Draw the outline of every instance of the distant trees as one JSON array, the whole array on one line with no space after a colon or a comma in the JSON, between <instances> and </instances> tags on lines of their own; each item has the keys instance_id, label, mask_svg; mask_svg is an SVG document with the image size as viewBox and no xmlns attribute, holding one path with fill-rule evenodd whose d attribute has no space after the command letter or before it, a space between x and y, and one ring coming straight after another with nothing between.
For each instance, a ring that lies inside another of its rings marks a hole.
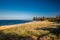
<instances>
[{"instance_id":1,"label":"distant trees","mask_svg":"<svg viewBox=\"0 0 60 40\"><path fill-rule=\"evenodd\" d=\"M33 17L33 20L38 21L42 21L46 19L44 16L43 17L39 18L41 17Z\"/></svg>"},{"instance_id":2,"label":"distant trees","mask_svg":"<svg viewBox=\"0 0 60 40\"><path fill-rule=\"evenodd\" d=\"M55 16L57 17L43 17L45 16L41 17L33 17L33 20L38 21L42 21L46 20L54 22L59 22L60 24L60 15Z\"/></svg>"},{"instance_id":3,"label":"distant trees","mask_svg":"<svg viewBox=\"0 0 60 40\"><path fill-rule=\"evenodd\" d=\"M58 18L60 18L60 15L57 15L59 16L55 16Z\"/></svg>"},{"instance_id":4,"label":"distant trees","mask_svg":"<svg viewBox=\"0 0 60 40\"><path fill-rule=\"evenodd\" d=\"M56 21L59 22L60 22L60 15L56 16Z\"/></svg>"}]
</instances>

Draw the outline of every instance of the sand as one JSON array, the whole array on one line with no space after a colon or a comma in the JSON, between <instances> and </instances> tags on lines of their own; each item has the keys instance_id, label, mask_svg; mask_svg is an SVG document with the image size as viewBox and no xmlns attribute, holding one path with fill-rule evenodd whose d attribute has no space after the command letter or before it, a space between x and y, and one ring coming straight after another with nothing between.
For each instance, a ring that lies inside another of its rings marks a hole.
<instances>
[{"instance_id":1,"label":"sand","mask_svg":"<svg viewBox=\"0 0 60 40\"><path fill-rule=\"evenodd\" d=\"M58 24L53 23L55 22L43 21L32 21L34 22L30 22L21 24L10 25L0 26L0 30L4 30L5 29L14 27L23 25L27 24L28 26L28 24L32 25L36 25L34 24L39 25L37 24L41 25L45 25L43 26L48 25L55 25L53 24L58 25ZM59 25L60 25L60 24L59 23Z\"/></svg>"}]
</instances>

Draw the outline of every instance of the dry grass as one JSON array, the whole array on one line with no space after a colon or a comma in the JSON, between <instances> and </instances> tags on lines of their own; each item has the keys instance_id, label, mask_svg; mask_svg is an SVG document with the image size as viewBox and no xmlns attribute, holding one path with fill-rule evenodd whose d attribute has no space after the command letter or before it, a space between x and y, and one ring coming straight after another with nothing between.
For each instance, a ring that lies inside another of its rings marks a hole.
<instances>
[{"instance_id":1,"label":"dry grass","mask_svg":"<svg viewBox=\"0 0 60 40\"><path fill-rule=\"evenodd\" d=\"M56 33L55 29L57 28L58 31L60 28L55 27L57 26L51 26L56 24L57 23L46 21L33 21L35 22L30 22L23 24L10 25L2 26L0 28L0 40L5 40L5 39L10 40L14 39L12 40L21 40L19 39L24 40L23 38L21 39L22 36L25 37L26 40L27 40L31 39L32 40L30 37L32 37L34 39L39 40L37 39L44 40L54 40L52 39L57 40L58 40L60 36L57 37L57 36L51 33L50 32L51 30L49 28L53 29L52 32L54 33L54 30ZM45 30L42 28L46 28L50 30ZM20 38L20 36L21 36L21 37ZM41 38L41 36L42 36L42 37ZM26 37L27 37L27 38L26 39Z\"/></svg>"},{"instance_id":2,"label":"dry grass","mask_svg":"<svg viewBox=\"0 0 60 40\"><path fill-rule=\"evenodd\" d=\"M53 22L43 21L35 21L33 22L26 23L24 24L20 24L8 26L4 26L0 27L0 29L4 29L3 32L6 33L13 33L14 34L15 33L22 36L33 36L31 35L35 36L48 33L50 32L47 30L36 30L36 28L48 28L52 26L50 25L54 23Z\"/></svg>"}]
</instances>

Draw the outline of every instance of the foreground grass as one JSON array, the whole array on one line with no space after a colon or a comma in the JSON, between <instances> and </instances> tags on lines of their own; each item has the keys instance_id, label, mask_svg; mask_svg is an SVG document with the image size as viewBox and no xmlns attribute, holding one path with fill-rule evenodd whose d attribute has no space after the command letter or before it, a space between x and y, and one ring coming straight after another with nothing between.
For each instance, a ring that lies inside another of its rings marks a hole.
<instances>
[{"instance_id":1,"label":"foreground grass","mask_svg":"<svg viewBox=\"0 0 60 40\"><path fill-rule=\"evenodd\" d=\"M21 40L21 37L23 38L23 37L28 37L31 36L31 37L35 36L34 38L37 38L37 40L39 40L41 38L41 40L44 40L47 39L48 40L49 39L49 40L52 40L52 37L53 39L57 40L57 39L60 39L56 37L59 36L60 32L59 33L56 33L58 30L56 30L58 28L59 29L60 27L53 26L52 24L54 24L53 22L43 21L41 23L40 21L37 21L37 22L30 22L30 23L25 23L25 24L18 25L10 28L12 28L4 29L4 30L1 30L0 34L2 34L0 35L0 39L5 39L5 38L9 40L8 38L10 37L12 37L12 38L17 38L13 40ZM1 36L3 36L2 38ZM4 37L4 36L6 36ZM8 38L7 38L8 37ZM44 38L45 38L45 39ZM55 39L56 38L56 39ZM23 39L24 40L24 39ZM29 39L28 39L29 40ZM32 40L32 39L31 40Z\"/></svg>"}]
</instances>

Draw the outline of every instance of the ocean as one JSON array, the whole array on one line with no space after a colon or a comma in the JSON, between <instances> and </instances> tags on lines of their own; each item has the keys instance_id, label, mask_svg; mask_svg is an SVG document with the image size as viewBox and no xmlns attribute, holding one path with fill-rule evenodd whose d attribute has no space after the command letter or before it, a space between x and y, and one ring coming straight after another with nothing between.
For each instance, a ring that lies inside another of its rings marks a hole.
<instances>
[{"instance_id":1,"label":"ocean","mask_svg":"<svg viewBox=\"0 0 60 40\"><path fill-rule=\"evenodd\" d=\"M7 25L19 24L30 22L33 20L0 20L0 26Z\"/></svg>"}]
</instances>

